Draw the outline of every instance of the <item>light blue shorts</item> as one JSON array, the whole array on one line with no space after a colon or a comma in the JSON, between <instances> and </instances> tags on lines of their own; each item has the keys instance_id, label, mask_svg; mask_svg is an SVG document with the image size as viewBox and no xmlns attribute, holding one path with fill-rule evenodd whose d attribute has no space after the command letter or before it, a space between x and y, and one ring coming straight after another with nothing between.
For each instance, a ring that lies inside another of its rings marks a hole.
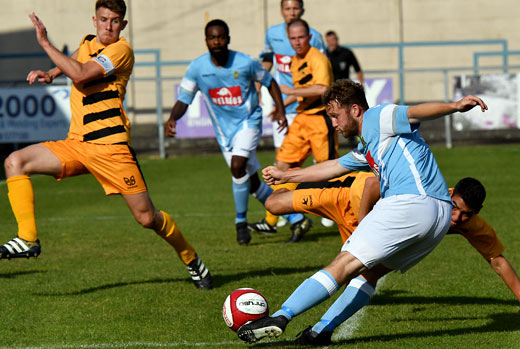
<instances>
[{"instance_id":1,"label":"light blue shorts","mask_svg":"<svg viewBox=\"0 0 520 349\"><path fill-rule=\"evenodd\" d=\"M342 247L342 251L348 251L370 269L377 264L381 264L390 269L404 272L416 264L432 251L440 242L450 227L452 205L448 202L422 195L405 194L407 195L396 195L380 200L363 220Z\"/></svg>"}]
</instances>

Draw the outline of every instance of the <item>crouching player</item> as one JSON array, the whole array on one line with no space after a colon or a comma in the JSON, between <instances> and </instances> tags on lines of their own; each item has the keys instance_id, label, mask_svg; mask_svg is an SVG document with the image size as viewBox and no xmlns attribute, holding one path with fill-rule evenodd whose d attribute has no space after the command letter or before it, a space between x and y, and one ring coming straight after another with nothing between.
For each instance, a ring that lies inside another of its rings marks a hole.
<instances>
[{"instance_id":1,"label":"crouching player","mask_svg":"<svg viewBox=\"0 0 520 349\"><path fill-rule=\"evenodd\" d=\"M356 172L328 182L308 183L299 184L294 191L282 189L276 191L266 200L266 208L275 214L284 214L294 212L309 213L332 219L337 223L343 243L348 239L358 224L369 212L380 197L379 183L373 173L363 172ZM478 180L468 177L459 181L454 188L449 189L453 205L450 226L447 234L459 234L465 237L468 241L486 260L520 302L520 279L507 259L503 255L504 247L490 224L485 221L479 214L486 196L485 188ZM360 309L361 303L355 299L370 299L373 293L369 287L358 287L367 281L375 287L378 281L384 274L368 279L364 274L359 277L362 282L356 279L352 280L347 287L352 296L342 307L332 308L312 327L307 328L297 340L298 344L325 345L330 344L333 330Z\"/></svg>"}]
</instances>

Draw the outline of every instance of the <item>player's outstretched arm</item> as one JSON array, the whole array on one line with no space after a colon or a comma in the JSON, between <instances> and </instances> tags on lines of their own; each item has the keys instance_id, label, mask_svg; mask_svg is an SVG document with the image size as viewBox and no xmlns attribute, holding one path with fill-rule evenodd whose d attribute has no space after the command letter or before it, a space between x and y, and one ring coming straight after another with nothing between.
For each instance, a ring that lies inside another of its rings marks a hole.
<instances>
[{"instance_id":1,"label":"player's outstretched arm","mask_svg":"<svg viewBox=\"0 0 520 349\"><path fill-rule=\"evenodd\" d=\"M476 106L480 106L482 112L488 109L487 105L479 98L471 95L469 95L456 102L448 103L442 103L434 102L415 105L408 108L407 113L410 123L416 123L427 120L430 120L457 112L465 112L471 110Z\"/></svg>"},{"instance_id":2,"label":"player's outstretched arm","mask_svg":"<svg viewBox=\"0 0 520 349\"><path fill-rule=\"evenodd\" d=\"M29 17L34 25L38 42L56 66L60 73L67 75L74 83L82 83L103 77L104 75L104 70L100 65L92 61L85 63L81 63L76 60L74 56L69 57L60 51L51 44L47 36L47 32L45 27L41 20L33 13L29 15ZM34 81L37 78L43 78L45 83L52 75L38 74L28 76L28 82Z\"/></svg>"},{"instance_id":3,"label":"player's outstretched arm","mask_svg":"<svg viewBox=\"0 0 520 349\"><path fill-rule=\"evenodd\" d=\"M272 121L276 121L278 124L278 128L277 128L279 132L287 128L288 126L287 120L285 114L284 104L281 93L280 89L276 81L272 79L268 90L275 104L275 107L271 114Z\"/></svg>"},{"instance_id":4,"label":"player's outstretched arm","mask_svg":"<svg viewBox=\"0 0 520 349\"><path fill-rule=\"evenodd\" d=\"M166 122L164 126L165 131L165 135L169 137L175 137L176 135L176 121L182 117L185 113L188 107L188 105L180 101L177 101L173 107L169 118Z\"/></svg>"},{"instance_id":5,"label":"player's outstretched arm","mask_svg":"<svg viewBox=\"0 0 520 349\"><path fill-rule=\"evenodd\" d=\"M518 276L513 268L507 259L501 255L491 260L490 264L497 274L501 277L504 282L509 288L518 300L520 303L520 280Z\"/></svg>"},{"instance_id":6,"label":"player's outstretched arm","mask_svg":"<svg viewBox=\"0 0 520 349\"><path fill-rule=\"evenodd\" d=\"M340 165L337 159L322 162L305 168L293 169L285 171L279 169L273 166L266 167L262 172L265 183L269 185L288 183L313 182L325 181L351 172L353 171Z\"/></svg>"}]
</instances>

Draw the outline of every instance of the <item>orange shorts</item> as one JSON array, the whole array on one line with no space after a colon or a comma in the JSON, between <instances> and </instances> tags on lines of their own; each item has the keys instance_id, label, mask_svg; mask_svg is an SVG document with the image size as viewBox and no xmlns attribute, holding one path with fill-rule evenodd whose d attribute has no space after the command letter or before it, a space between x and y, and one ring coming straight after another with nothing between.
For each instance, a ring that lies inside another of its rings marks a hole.
<instances>
[{"instance_id":1,"label":"orange shorts","mask_svg":"<svg viewBox=\"0 0 520 349\"><path fill-rule=\"evenodd\" d=\"M358 224L359 208L366 178L374 175L368 172L354 172L327 182L307 183L302 183L298 185L293 194L293 208L295 212L307 213L331 219L337 224L343 243L348 239Z\"/></svg>"},{"instance_id":2,"label":"orange shorts","mask_svg":"<svg viewBox=\"0 0 520 349\"><path fill-rule=\"evenodd\" d=\"M62 170L60 174L54 177L58 180L69 177L90 173L94 175L105 191L106 195L117 194L135 194L147 191L147 187L141 172L133 149L127 145L109 145L90 143L72 139L67 139L54 142L46 142L40 143L51 151L60 161L62 165Z\"/></svg>"},{"instance_id":3,"label":"orange shorts","mask_svg":"<svg viewBox=\"0 0 520 349\"><path fill-rule=\"evenodd\" d=\"M321 162L338 157L338 139L337 134L332 126L332 122L324 110L322 113L312 115L298 114L293 121L285 138L277 154L276 159L285 163L301 165L308 156L312 153L316 162Z\"/></svg>"}]
</instances>

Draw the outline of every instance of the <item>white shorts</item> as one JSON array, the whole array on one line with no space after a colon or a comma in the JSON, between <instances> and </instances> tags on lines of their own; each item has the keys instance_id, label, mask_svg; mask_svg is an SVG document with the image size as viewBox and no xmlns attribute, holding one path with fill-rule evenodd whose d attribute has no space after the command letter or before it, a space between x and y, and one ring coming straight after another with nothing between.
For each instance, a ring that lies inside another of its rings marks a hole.
<instances>
[{"instance_id":1,"label":"white shorts","mask_svg":"<svg viewBox=\"0 0 520 349\"><path fill-rule=\"evenodd\" d=\"M281 132L277 130L279 126L277 122L273 122L272 124L273 128L273 141L275 148L279 148L282 144L288 130L287 128L282 130ZM295 113L293 114L286 114L286 118L288 123L288 126L290 126L297 114Z\"/></svg>"},{"instance_id":2,"label":"white shorts","mask_svg":"<svg viewBox=\"0 0 520 349\"><path fill-rule=\"evenodd\" d=\"M341 251L348 251L364 264L369 269L376 265L381 264L390 269L404 272L416 264L432 251L440 242L450 227L452 206L449 202L440 200L427 196L406 194L408 195L396 195L380 200L355 230L351 236L342 247Z\"/></svg>"},{"instance_id":3,"label":"white shorts","mask_svg":"<svg viewBox=\"0 0 520 349\"><path fill-rule=\"evenodd\" d=\"M256 155L256 149L261 138L261 130L248 128L244 128L236 133L233 139L231 151L223 151L223 155L229 168L231 165L231 160L232 156L239 156L248 158L246 169L247 174L250 176L256 173L261 167Z\"/></svg>"}]
</instances>

